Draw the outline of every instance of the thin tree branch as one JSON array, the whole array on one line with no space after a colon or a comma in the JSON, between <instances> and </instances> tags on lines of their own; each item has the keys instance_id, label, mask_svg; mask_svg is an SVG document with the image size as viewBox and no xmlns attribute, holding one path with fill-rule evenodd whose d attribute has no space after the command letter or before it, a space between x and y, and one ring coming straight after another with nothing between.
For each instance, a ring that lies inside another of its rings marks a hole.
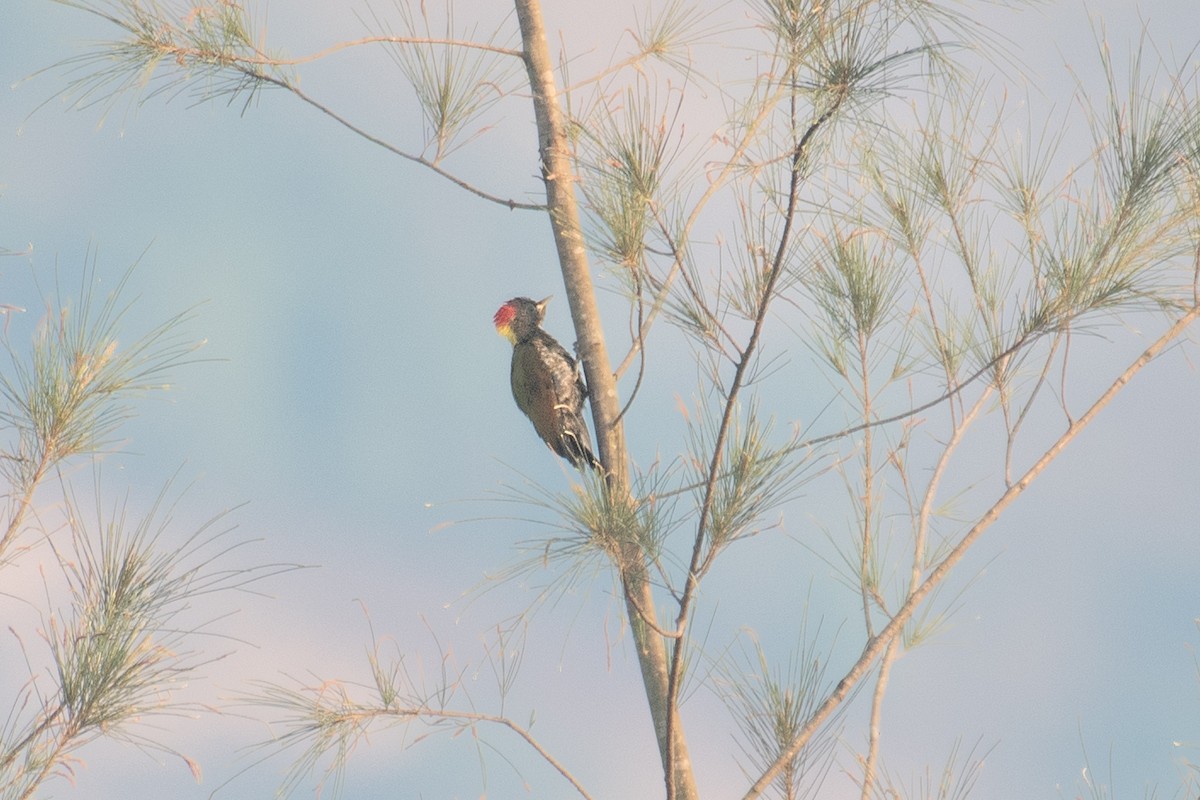
<instances>
[{"instance_id":1,"label":"thin tree branch","mask_svg":"<svg viewBox=\"0 0 1200 800\"><path fill-rule=\"evenodd\" d=\"M407 152L366 131L285 80L255 71L243 71L247 75L284 89L362 138L381 147L397 156L426 168L480 198L506 207L512 210L546 211L548 207L544 204L527 203L492 195L448 171L424 157Z\"/></svg>"},{"instance_id":2,"label":"thin tree branch","mask_svg":"<svg viewBox=\"0 0 1200 800\"><path fill-rule=\"evenodd\" d=\"M864 761L864 766L860 800L870 800L872 787L875 781L879 751L880 731L880 724L882 716L882 706L890 676L890 672L899 648L900 637L897 636L890 641L882 656L875 688L872 697L869 725L868 753Z\"/></svg>"},{"instance_id":3,"label":"thin tree branch","mask_svg":"<svg viewBox=\"0 0 1200 800\"><path fill-rule=\"evenodd\" d=\"M951 436L932 471L917 518L914 545L914 556L910 578L909 591L919 585L927 554L929 520L932 514L937 491L951 458L969 427L982 410L992 393L989 386L954 427ZM1012 484L1006 480L1006 485Z\"/></svg>"},{"instance_id":4,"label":"thin tree branch","mask_svg":"<svg viewBox=\"0 0 1200 800\"><path fill-rule=\"evenodd\" d=\"M133 35L138 46L154 50L154 61L163 59L183 65L190 61L230 70L251 80L285 89L359 136L411 162L424 167L482 199L514 209L544 211L546 206L502 198L483 191L424 157L404 151L357 126L322 103L312 98L286 79L269 74L262 68L289 66L310 62L347 48L373 43L428 44L476 49L519 58L525 57L522 51L469 41L432 38L385 36L373 36L336 44L314 54L294 59L280 59L266 55L255 47L253 57L242 56L230 49L213 50L181 46L166 38L157 36L149 44L143 32L126 20L87 3L74 0L57 0L63 4L78 8L108 21Z\"/></svg>"},{"instance_id":5,"label":"thin tree branch","mask_svg":"<svg viewBox=\"0 0 1200 800\"><path fill-rule=\"evenodd\" d=\"M1021 336L1014 344L997 356L986 363L963 381L956 383L941 394L919 405L885 418L866 423L859 424L831 433L805 440L791 446L791 450L808 448L831 441L851 436L867 429L888 425L908 419L959 395L972 383L992 370L998 362L1014 354L1044 334L1044 332L1033 332Z\"/></svg>"},{"instance_id":6,"label":"thin tree branch","mask_svg":"<svg viewBox=\"0 0 1200 800\"><path fill-rule=\"evenodd\" d=\"M631 270L635 284L636 310L636 318L633 322L631 333L632 344L629 358L636 351L639 355L638 373L633 387L625 404L618 415L618 422L622 419L635 400L644 378L646 363L644 340L645 306L644 283L639 269L635 268ZM615 377L619 379L625 367L625 361L614 373Z\"/></svg>"},{"instance_id":7,"label":"thin tree branch","mask_svg":"<svg viewBox=\"0 0 1200 800\"><path fill-rule=\"evenodd\" d=\"M874 635L870 599L872 589L877 589L871 577L871 556L873 543L872 516L874 508L873 429L868 427L864 433L862 452L863 463L862 538L859 575L866 637L870 640ZM860 331L857 338L863 409L862 416L865 423L870 422L872 415L867 337ZM885 679L881 672L881 681Z\"/></svg>"},{"instance_id":8,"label":"thin tree branch","mask_svg":"<svg viewBox=\"0 0 1200 800\"><path fill-rule=\"evenodd\" d=\"M1059 345L1063 338L1061 334L1054 338L1041 371L1033 388L1030 392L1027 400L1015 419L1011 424L1007 424L1009 415L1008 405L1004 403L1004 415L1006 419L1007 436L1004 473L1006 484L1011 484L1011 469L1017 435L1025 420L1032 409L1042 387L1046 384L1047 378Z\"/></svg>"},{"instance_id":9,"label":"thin tree branch","mask_svg":"<svg viewBox=\"0 0 1200 800\"><path fill-rule=\"evenodd\" d=\"M3 535L0 539L0 563L2 563L4 554L19 531L32 505L33 496L49 468L53 459L53 452L46 448L37 467L33 470L28 483L17 502L15 508Z\"/></svg>"},{"instance_id":10,"label":"thin tree branch","mask_svg":"<svg viewBox=\"0 0 1200 800\"><path fill-rule=\"evenodd\" d=\"M526 742L538 755L558 772L564 779L568 781L581 797L591 800L591 796L569 770L559 761L525 728L506 717L473 712L467 712L448 710L412 709L393 713L403 716L422 716L454 720L462 720L474 722L485 722L508 728Z\"/></svg>"},{"instance_id":11,"label":"thin tree branch","mask_svg":"<svg viewBox=\"0 0 1200 800\"><path fill-rule=\"evenodd\" d=\"M387 35L363 37L356 40L340 42L308 55L289 59L272 57L259 51L256 58L232 56L233 60L248 64L266 66L294 66L313 62L349 48L377 43L394 44L437 45L467 49L474 49L523 59L523 53L519 50L470 41L440 38L405 37Z\"/></svg>"},{"instance_id":12,"label":"thin tree branch","mask_svg":"<svg viewBox=\"0 0 1200 800\"><path fill-rule=\"evenodd\" d=\"M1119 375L1110 386L1044 453L1014 485L1010 486L909 596L886 627L868 643L860 657L812 716L792 743L752 785L744 795L742 800L757 800L787 765L799 752L868 672L875 659L903 629L921 603L944 579L970 548L1008 506L1012 504L1078 434L1083 431L1125 386L1128 382L1186 330L1200 315L1200 305L1193 307L1179 319Z\"/></svg>"},{"instance_id":13,"label":"thin tree branch","mask_svg":"<svg viewBox=\"0 0 1200 800\"><path fill-rule=\"evenodd\" d=\"M865 430L889 425L909 419L940 404L956 397L977 380L992 371L997 363L1009 357L1047 333L1042 331L1024 334L1011 346L993 359L987 362L963 381L955 384L939 395L917 406L911 407L888 417L854 425L837 431L796 442L786 448L786 452L808 449L818 445L852 436ZM698 482L657 494L658 498L667 498L702 488L706 483Z\"/></svg>"},{"instance_id":14,"label":"thin tree branch","mask_svg":"<svg viewBox=\"0 0 1200 800\"><path fill-rule=\"evenodd\" d=\"M847 96L848 89L843 88L828 109L811 122L793 149L789 181L788 202L781 233L769 276L763 288L755 323L746 345L741 351L727 395L723 416L715 439L690 562L676 620L676 630L682 635L686 628L700 577L699 570L725 443L731 427L738 396L761 336L770 302L785 264L798 204L803 161L807 154L808 145L817 132L830 120ZM676 724L678 691L682 668L683 639L679 639L672 650L667 701L668 726ZM668 785L668 800L673 800L672 786Z\"/></svg>"}]
</instances>

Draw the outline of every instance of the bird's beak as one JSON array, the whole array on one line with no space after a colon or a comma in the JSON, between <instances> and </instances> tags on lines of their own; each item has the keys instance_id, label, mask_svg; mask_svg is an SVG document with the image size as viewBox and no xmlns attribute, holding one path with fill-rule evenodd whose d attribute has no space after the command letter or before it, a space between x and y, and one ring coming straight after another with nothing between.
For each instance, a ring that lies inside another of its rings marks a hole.
<instances>
[{"instance_id":1,"label":"bird's beak","mask_svg":"<svg viewBox=\"0 0 1200 800\"><path fill-rule=\"evenodd\" d=\"M545 308L548 303L553 297L553 295L544 298L536 303L539 313L544 313Z\"/></svg>"}]
</instances>

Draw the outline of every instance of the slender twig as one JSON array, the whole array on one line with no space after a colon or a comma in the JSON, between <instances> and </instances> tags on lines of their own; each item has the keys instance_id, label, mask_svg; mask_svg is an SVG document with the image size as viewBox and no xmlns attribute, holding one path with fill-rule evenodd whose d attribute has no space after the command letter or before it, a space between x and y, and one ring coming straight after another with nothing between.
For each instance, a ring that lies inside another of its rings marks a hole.
<instances>
[{"instance_id":1,"label":"slender twig","mask_svg":"<svg viewBox=\"0 0 1200 800\"><path fill-rule=\"evenodd\" d=\"M340 42L308 55L289 59L273 57L260 52L253 58L241 56L229 56L232 60L243 63L262 66L294 66L312 62L349 48L377 43L394 44L435 45L478 50L519 58L523 57L522 51L483 43L457 39L410 37L386 35L363 37L356 40Z\"/></svg>"},{"instance_id":2,"label":"slender twig","mask_svg":"<svg viewBox=\"0 0 1200 800\"><path fill-rule=\"evenodd\" d=\"M416 44L441 45L466 49L475 49L523 59L523 51L474 41L442 38L403 37L387 35L362 37L355 40L339 42L308 55L289 59L270 56L256 49L256 56L252 58L224 51L220 55L221 60L228 63L236 62L255 66L292 66L313 62L349 48L379 43L392 44ZM92 14L135 34L140 32L124 19L82 0L56 0L61 4L74 7Z\"/></svg>"},{"instance_id":3,"label":"slender twig","mask_svg":"<svg viewBox=\"0 0 1200 800\"><path fill-rule=\"evenodd\" d=\"M523 51L482 43L451 39L386 36L373 36L336 44L311 55L293 59L281 59L264 54L255 47L253 57L238 54L230 49L214 50L182 46L157 37L150 45L145 44L143 32L126 20L83 2L61 1L104 19L138 37L139 46L153 48L155 61L162 60L183 64L193 61L233 71L253 81L285 89L359 136L402 158L426 168L482 199L505 206L510 209L545 211L546 205L526 203L498 197L482 190L441 167L435 162L416 154L407 152L371 134L305 93L287 79L269 74L262 68L290 66L310 62L347 48L374 43L442 45L480 50L524 59Z\"/></svg>"},{"instance_id":4,"label":"slender twig","mask_svg":"<svg viewBox=\"0 0 1200 800\"><path fill-rule=\"evenodd\" d=\"M873 428L865 429L862 450L862 476L863 484L862 507L862 534L859 576L866 637L870 640L874 635L870 597L874 582L871 576L871 559L873 543L872 516L874 511ZM862 419L866 422L870 422L872 415L868 345L866 334L860 330L857 339L861 385Z\"/></svg>"},{"instance_id":5,"label":"slender twig","mask_svg":"<svg viewBox=\"0 0 1200 800\"><path fill-rule=\"evenodd\" d=\"M998 362L1015 354L1047 333L1043 331L1036 331L1020 336L1014 344L994 358L990 360L961 382L956 383L940 394L927 401L887 417L853 425L830 433L799 441L785 448L783 452L788 453L807 449L833 441L849 437L869 429L890 425L907 420L958 396L977 380L992 371ZM702 481L657 494L658 498L666 498L703 488L706 482Z\"/></svg>"},{"instance_id":6,"label":"slender twig","mask_svg":"<svg viewBox=\"0 0 1200 800\"><path fill-rule=\"evenodd\" d=\"M15 537L19 532L32 505L33 495L48 471L53 457L52 450L44 448L39 462L32 472L24 489L2 537L0 537L0 562Z\"/></svg>"},{"instance_id":7,"label":"slender twig","mask_svg":"<svg viewBox=\"0 0 1200 800\"><path fill-rule=\"evenodd\" d=\"M643 50L641 51L605 68L605 69L578 82L562 88L563 95L568 95L588 85L600 83L606 78L629 67L634 67L653 55L653 51Z\"/></svg>"},{"instance_id":8,"label":"slender twig","mask_svg":"<svg viewBox=\"0 0 1200 800\"><path fill-rule=\"evenodd\" d=\"M953 428L951 435L944 447L933 469L917 516L914 543L914 552L910 579L909 592L919 585L927 557L929 525L938 489L952 456L970 426L981 412L991 396L991 387L987 387L980 395L974 404Z\"/></svg>"},{"instance_id":9,"label":"slender twig","mask_svg":"<svg viewBox=\"0 0 1200 800\"><path fill-rule=\"evenodd\" d=\"M29 800L54 770L62 767L61 759L70 746L72 741L80 734L80 727L75 720L68 720L59 732L52 744L45 753L41 754L41 766L29 779L25 790L18 796L19 800Z\"/></svg>"},{"instance_id":10,"label":"slender twig","mask_svg":"<svg viewBox=\"0 0 1200 800\"><path fill-rule=\"evenodd\" d=\"M1070 350L1071 340L1069 326L1062 334L1064 343L1063 350L1063 355L1060 367L1060 384L1058 390L1058 400L1064 416L1070 424L1073 420L1067 398L1067 377L1070 358Z\"/></svg>"},{"instance_id":11,"label":"slender twig","mask_svg":"<svg viewBox=\"0 0 1200 800\"><path fill-rule=\"evenodd\" d=\"M689 294L714 330L721 334L732 349L737 350L737 339L725 326L715 312L709 308L701 290L684 265L683 252L672 239L657 207L653 207L652 211L654 218L667 242L674 262L668 274L668 279L663 281L663 289L659 292L665 301L665 290L675 274L681 277ZM722 353L732 360L734 356L713 336ZM631 348L630 355L635 351Z\"/></svg>"},{"instance_id":12,"label":"slender twig","mask_svg":"<svg viewBox=\"0 0 1200 800\"><path fill-rule=\"evenodd\" d=\"M802 441L789 448L795 450L808 448L831 441L848 437L870 428L890 425L913 417L961 394L967 387L992 370L999 361L1013 355L1040 337L1044 333L1039 331L1023 335L1011 346L994 358L990 360L964 380L955 384L939 395L919 405L885 418L878 419L868 423L858 424L841 430Z\"/></svg>"},{"instance_id":13,"label":"slender twig","mask_svg":"<svg viewBox=\"0 0 1200 800\"><path fill-rule=\"evenodd\" d=\"M1004 410L1007 429L1007 436L1004 473L1006 484L1011 484L1012 463L1017 435L1025 420L1032 409L1042 387L1046 384L1047 378L1059 345L1063 339L1061 334L1055 336L1051 344L1042 368L1028 398L1012 423L1008 424L1009 411L1006 403Z\"/></svg>"},{"instance_id":14,"label":"slender twig","mask_svg":"<svg viewBox=\"0 0 1200 800\"><path fill-rule=\"evenodd\" d=\"M635 266L630 268L635 284L636 314L631 338L634 340L630 350L631 354L636 351L639 355L638 371L633 388L629 391L629 397L617 417L617 423L621 420L632 405L644 380L646 361L644 339L645 304L644 285L641 269ZM623 370L619 366L614 375L619 378Z\"/></svg>"},{"instance_id":15,"label":"slender twig","mask_svg":"<svg viewBox=\"0 0 1200 800\"><path fill-rule=\"evenodd\" d=\"M407 152L372 134L347 119L285 80L254 71L247 71L247 75L287 90L303 101L362 138L404 159L428 169L459 187L482 199L504 206L512 210L546 211L548 207L544 204L526 203L493 195L477 187L443 168L434 162L422 156Z\"/></svg>"},{"instance_id":16,"label":"slender twig","mask_svg":"<svg viewBox=\"0 0 1200 800\"><path fill-rule=\"evenodd\" d=\"M652 630L665 638L672 639L681 639L682 633L677 630L669 630L661 626L654 617L642 608L640 599L636 596L628 596L627 600L637 613L638 617Z\"/></svg>"},{"instance_id":17,"label":"slender twig","mask_svg":"<svg viewBox=\"0 0 1200 800\"><path fill-rule=\"evenodd\" d=\"M473 712L446 710L412 709L406 712L397 712L403 715L435 717L450 720L459 720L490 723L507 728L524 740L538 755L558 772L564 779L568 781L581 797L591 800L591 796L571 772L544 747L532 734L529 730L506 717Z\"/></svg>"},{"instance_id":18,"label":"slender twig","mask_svg":"<svg viewBox=\"0 0 1200 800\"><path fill-rule=\"evenodd\" d=\"M58 719L66 710L62 704L56 704L49 713L43 712L42 718L36 725L32 726L26 735L22 739L7 746L8 751L4 758L0 760L0 774L4 774L9 768L17 757L27 757L31 745L53 726L57 723ZM38 782L34 782L35 787Z\"/></svg>"},{"instance_id":19,"label":"slender twig","mask_svg":"<svg viewBox=\"0 0 1200 800\"><path fill-rule=\"evenodd\" d=\"M298 691L280 690L289 692L283 706L290 709L293 705L309 718L304 724L294 728L284 735L284 740L299 740L309 736L316 738L316 746L323 748L338 739L337 728L352 729L358 734L366 734L372 721L379 720L422 721L433 726L441 721L464 725L489 724L506 728L516 734L543 760L563 777L581 797L591 800L591 796L568 768L546 749L529 730L506 716L432 707L420 701L415 705L364 706L347 700L345 704L331 705L323 701L321 696L330 684L326 683L321 688ZM272 696L268 695L268 701L276 702Z\"/></svg>"},{"instance_id":20,"label":"slender twig","mask_svg":"<svg viewBox=\"0 0 1200 800\"><path fill-rule=\"evenodd\" d=\"M757 139L760 130L769 117L776 104L787 89L786 82L780 82L778 86L763 102L758 113L744 128L744 134L733 151L723 162L720 171L709 179L706 189L693 205L677 236L671 234L654 205L650 206L662 234L670 247L672 264L666 276L661 280L654 300L636 339L615 372L618 377L627 369L657 318L665 302L674 281L683 271L683 257L691 231L695 226L702 212L723 187L727 184L734 171L740 167L743 158Z\"/></svg>"}]
</instances>

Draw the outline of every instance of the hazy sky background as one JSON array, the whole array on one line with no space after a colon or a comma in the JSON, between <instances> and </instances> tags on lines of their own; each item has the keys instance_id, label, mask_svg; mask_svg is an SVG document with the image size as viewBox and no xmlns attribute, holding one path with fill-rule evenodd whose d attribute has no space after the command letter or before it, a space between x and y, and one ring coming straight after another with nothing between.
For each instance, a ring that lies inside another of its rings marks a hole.
<instances>
[{"instance_id":1,"label":"hazy sky background","mask_svg":"<svg viewBox=\"0 0 1200 800\"><path fill-rule=\"evenodd\" d=\"M112 284L139 257L129 296L139 296L123 339L182 309L197 307L185 330L206 360L176 371L171 392L148 397L125 429L123 451L103 460L104 486L144 510L171 473L186 490L174 517L181 535L223 509L253 543L238 558L320 565L271 580L218 627L253 646L218 640L216 649L237 651L205 671L225 699L246 690L248 680L365 679L370 630L407 655L411 671L436 679L439 645L459 667L481 663L481 636L530 602L538 585L504 585L469 605L460 596L513 557L513 544L541 531L518 518L539 513L504 501L499 486L531 480L559 490L573 477L539 442L513 405L508 386L509 345L491 329L494 309L510 296L555 294L546 327L569 343L569 321L546 219L485 202L355 136L283 92L266 92L242 116L240 104L117 100L100 127L101 109L69 110L56 98L67 82L61 70L25 79L114 33L103 21L44 0L5 0L0 15L0 247L32 253L0 259L0 301L29 309L9 322L13 341L26 342L56 277L72 288L92 252L102 281ZM1200 390L1194 333L1145 371L987 535L964 569L981 573L947 633L899 660L885 708L883 754L890 773L906 777L941 767L957 740L990 752L974 798L1074 798L1086 745L1094 769L1119 798L1142 797L1148 785L1168 798L1200 757L1200 685L1194 648L1200 640ZM536 709L535 731L599 799L661 796L656 760L636 665L607 576L600 575L536 617L520 679L505 709L522 722ZM746 625L782 660L790 652L804 599L841 658L830 674L852 663L861 634L853 603L802 545L845 520L836 477L784 512L781 533L750 541L706 589L716 651ZM1013 83L1012 100L1070 115L1073 81L1100 87L1088 11L1104 18L1120 68L1144 21L1155 53L1177 62L1200 41L1194 0L1147 3L1052 3L1034 10L986 9L1031 80ZM128 746L101 744L83 751L75 790L58 781L44 795L110 800L146 797L201 798L248 766L218 797L267 797L280 780L281 760L253 768L254 751L230 752L268 736L262 724L233 716L164 721L168 743L200 762L205 776L198 786L178 758L158 763ZM347 798L478 797L479 757L469 738L430 740L400 754L400 737L383 735L351 759ZM302 66L303 88L401 147L415 149L419 128L408 91L382 52ZM527 106L505 105L503 124L456 154L449 165L497 194L535 200L537 162ZM639 462L676 455L683 439L674 395L691 396L695 371L667 339L650 361L653 376L629 419L628 435ZM268 43L294 56L364 34L361 3L274 0L265 19ZM720 702L699 690L684 709L705 797L739 796L744 787ZM637 5L598 14L591 3L546 4L552 47L583 54L571 74L608 62ZM485 750L488 797L567 797L566 785L537 765L526 770L528 793L501 758ZM810 423L830 399L830 386L799 347L786 368L796 400L788 419ZM0 608L6 619L28 613L10 596L39 597L37 551L0 577ZM845 744L823 798L852 797L842 770L864 743L862 697L846 716ZM463 675L482 711L493 711L490 670L485 664ZM1113 327L1114 348L1089 351L1126 361L1149 342ZM10 636L0 650L5 692L25 677ZM531 762L513 739L493 730L487 739L522 765ZM619 299L602 295L608 327L623 330ZM470 19L497 5L465 1L455 8L458 21ZM1077 159L1091 144L1069 137L1062 150ZM762 597L759 583L792 587Z\"/></svg>"}]
</instances>

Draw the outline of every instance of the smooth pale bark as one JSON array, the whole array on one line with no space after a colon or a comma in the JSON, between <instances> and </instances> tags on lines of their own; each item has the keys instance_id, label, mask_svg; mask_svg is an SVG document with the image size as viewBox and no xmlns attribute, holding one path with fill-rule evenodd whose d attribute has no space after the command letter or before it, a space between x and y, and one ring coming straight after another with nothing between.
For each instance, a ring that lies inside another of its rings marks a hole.
<instances>
[{"instance_id":1,"label":"smooth pale bark","mask_svg":"<svg viewBox=\"0 0 1200 800\"><path fill-rule=\"evenodd\" d=\"M515 0L536 118L549 214L590 398L598 449L613 502L634 502L629 489L626 455L615 376L612 370L597 309L575 193L575 183L564 122L538 0ZM674 776L672 796L678 800L694 800L698 797L682 727L677 722L671 729L672 747L667 746L668 657L664 639L645 620L656 621L655 605L647 572L645 553L637 543L625 542L619 559L626 606L665 774Z\"/></svg>"}]
</instances>

